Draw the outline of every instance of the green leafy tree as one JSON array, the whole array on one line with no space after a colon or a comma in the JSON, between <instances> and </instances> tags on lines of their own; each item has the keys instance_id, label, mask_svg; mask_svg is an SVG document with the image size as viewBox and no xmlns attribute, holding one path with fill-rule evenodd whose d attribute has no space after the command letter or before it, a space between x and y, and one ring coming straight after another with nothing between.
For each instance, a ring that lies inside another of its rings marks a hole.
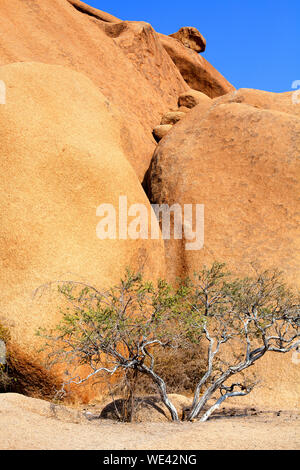
<instances>
[{"instance_id":1,"label":"green leafy tree","mask_svg":"<svg viewBox=\"0 0 300 470\"><path fill-rule=\"evenodd\" d=\"M118 286L102 292L91 286L73 282L62 282L59 286L59 290L72 306L62 313L62 320L55 331L49 333L41 330L37 333L47 338L46 348L50 348L49 359L49 366L61 362L89 366L89 374L83 377L73 377L63 385L62 393L70 383L81 384L94 377L105 374L119 376L125 375L130 390L124 419L132 421L135 387L139 375L146 375L153 381L159 392L162 400L170 412L173 420L178 421L178 415L176 409L168 397L164 379L156 373L154 353L157 349L176 347L182 341L181 334L174 321L178 313L179 300L183 294L183 289L174 292L166 282L161 280L155 285L150 282L144 282L141 274L134 274L128 270Z\"/></svg>"},{"instance_id":2,"label":"green leafy tree","mask_svg":"<svg viewBox=\"0 0 300 470\"><path fill-rule=\"evenodd\" d=\"M122 418L131 421L134 413L134 399L137 381L140 376L147 376L156 387L173 420L178 421L178 412L168 396L165 377L158 372L156 358L159 354L162 361L166 350L181 351L194 349L199 352L199 370L195 388L193 403L183 418L190 420L199 419L206 421L223 401L230 397L243 396L251 392L256 384L248 370L254 363L268 353L286 353L300 346L300 325L299 296L285 286L280 273L267 271L242 279L233 278L222 263L214 263L212 267L203 269L190 280L184 280L176 290L165 281L161 280L156 284L144 281L141 274L134 274L128 270L119 285L102 292L92 286L76 282L59 281L59 290L71 306L62 313L62 319L56 330L51 332L39 331L47 340L46 347L50 348L49 357L50 365L61 362L88 366L89 373L82 377L73 377L62 385L62 394L71 383L82 384L93 378L106 375L119 377L124 376L129 389ZM211 406L210 402L216 393L220 395ZM206 364L203 371L204 357Z\"/></svg>"},{"instance_id":3,"label":"green leafy tree","mask_svg":"<svg viewBox=\"0 0 300 470\"><path fill-rule=\"evenodd\" d=\"M194 280L190 284L188 299L189 308L182 320L182 328L186 330L187 335L192 342L206 344L207 364L205 373L200 377L195 389L193 403L187 419L191 420L201 417L201 421L206 421L217 408L229 397L244 396L252 391L256 383L245 374L252 365L268 353L286 353L300 346L300 302L299 295L288 289L283 281L281 273L277 271L265 271L261 273L256 273L252 278L234 279L225 268L225 264L215 263L210 269L205 268L199 273L195 275ZM208 402L216 393L220 395L216 402L204 412Z\"/></svg>"}]
</instances>

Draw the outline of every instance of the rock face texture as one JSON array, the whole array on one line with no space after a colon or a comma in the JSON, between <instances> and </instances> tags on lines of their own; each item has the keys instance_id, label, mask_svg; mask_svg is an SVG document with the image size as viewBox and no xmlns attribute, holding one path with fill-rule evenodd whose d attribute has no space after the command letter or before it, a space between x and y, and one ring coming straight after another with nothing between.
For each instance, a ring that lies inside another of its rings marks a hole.
<instances>
[{"instance_id":1,"label":"rock face texture","mask_svg":"<svg viewBox=\"0 0 300 470\"><path fill-rule=\"evenodd\" d=\"M214 102L218 104L233 103L240 103L250 105L256 108L283 112L297 116L300 118L300 104L293 101L293 92L279 93L272 93L260 90L248 89L240 89L216 99Z\"/></svg>"},{"instance_id":2,"label":"rock face texture","mask_svg":"<svg viewBox=\"0 0 300 470\"><path fill-rule=\"evenodd\" d=\"M78 0L2 0L0 10L0 65L16 62L35 61L66 66L83 73L89 77L113 106L117 106L124 119L124 127L122 131L122 144L125 155L133 166L141 182L150 163L155 147L152 130L160 121L162 115L176 106L178 95L194 85L186 74L181 75L177 60L173 60L166 51L158 35L148 23L121 20L113 16L89 6ZM227 81L205 61L199 58L202 65L203 85L197 88L213 97L221 95L234 88L223 86ZM172 38L167 39L182 47L186 54L198 57L196 52L186 48L180 41Z\"/></svg>"},{"instance_id":3,"label":"rock face texture","mask_svg":"<svg viewBox=\"0 0 300 470\"><path fill-rule=\"evenodd\" d=\"M203 92L211 98L215 98L235 90L234 88L209 62L203 57L199 55L193 50L184 46L180 40L171 37L159 34L160 41L167 52L180 72L182 76L190 88Z\"/></svg>"},{"instance_id":4,"label":"rock face texture","mask_svg":"<svg viewBox=\"0 0 300 470\"><path fill-rule=\"evenodd\" d=\"M177 32L170 35L170 37L172 37L179 40L184 46L193 50L199 53L200 52L204 52L206 48L206 41L205 39L197 29L193 27L183 27Z\"/></svg>"},{"instance_id":5,"label":"rock face texture","mask_svg":"<svg viewBox=\"0 0 300 470\"><path fill-rule=\"evenodd\" d=\"M190 89L190 90L180 95L178 99L178 106L181 107L185 107L190 109L196 106L197 105L201 105L202 109L202 110L207 109L212 105L212 101L208 96L201 92L194 90Z\"/></svg>"},{"instance_id":6,"label":"rock face texture","mask_svg":"<svg viewBox=\"0 0 300 470\"><path fill-rule=\"evenodd\" d=\"M145 184L149 197L153 203L201 204L205 205L204 248L198 251L186 251L181 240L166 241L167 272L173 279L183 274L191 274L201 266L216 261L225 261L233 271L242 274L251 274L251 263L262 268L279 267L294 286L300 286L300 218L299 205L300 183L300 131L299 106L290 104L292 100L291 93L276 95L248 90L243 90L213 101L210 108L204 112L200 104L193 108L168 134L157 147ZM276 356L266 360L261 367L268 367L267 388L260 392L255 392L256 399L270 403L278 401L278 397L285 397L286 406L296 406L299 399L299 366L290 363L287 371L286 360Z\"/></svg>"},{"instance_id":7,"label":"rock face texture","mask_svg":"<svg viewBox=\"0 0 300 470\"><path fill-rule=\"evenodd\" d=\"M1 287L0 321L8 326L12 336L10 354L18 370L23 372L19 382L26 382L26 390L32 393L38 385L45 395L51 387L51 378L41 368L41 357L37 353L39 342L35 334L38 327L53 327L60 317L59 306L62 300L55 285L50 291L43 289L34 297L35 288L50 282L68 279L85 282L103 288L118 282L127 266L134 265L139 269L146 261L145 274L154 278L164 273L164 250L161 240L100 240L96 234L96 227L100 220L96 215L96 208L103 203L113 203L118 221L119 196L124 195L128 197L128 206L134 203L146 204L150 216L150 205L132 168L122 150L122 119L88 78L78 73L60 66L33 63L4 65L0 70L0 76L7 86L6 105L0 106L1 142L0 184L1 188L0 207L1 243L0 247ZM90 398L92 391L86 390L86 398Z\"/></svg>"},{"instance_id":8,"label":"rock face texture","mask_svg":"<svg viewBox=\"0 0 300 470\"><path fill-rule=\"evenodd\" d=\"M158 126L156 126L153 130L153 135L156 141L159 142L163 137L167 135L170 130L172 129L173 125L171 124L162 124Z\"/></svg>"},{"instance_id":9,"label":"rock face texture","mask_svg":"<svg viewBox=\"0 0 300 470\"><path fill-rule=\"evenodd\" d=\"M298 209L299 181L299 129L300 121L297 115L298 111L294 105L295 115L275 110L259 108L250 105L234 103L218 104L218 100L211 100L211 107L203 112L202 105L198 105L189 112L183 120L176 124L157 148L153 158L147 181L147 190L152 203L191 203L206 204L205 249L198 252L185 253L186 258L184 264L190 273L202 261L208 261L218 258L230 261L233 266L238 262L239 268L254 260L264 262L268 265L278 265L290 275L290 279L299 282L299 213ZM182 264L171 263L168 270L176 275L182 272ZM289 256L290 250L294 251L294 257ZM234 198L233 194L238 194L238 198Z\"/></svg>"},{"instance_id":10,"label":"rock face texture","mask_svg":"<svg viewBox=\"0 0 300 470\"><path fill-rule=\"evenodd\" d=\"M215 260L226 263L240 275L249 273L252 263L264 268L276 266L286 273L288 281L299 286L300 249L299 219L300 169L300 105L293 102L292 93L277 94L247 89L236 90L221 74L198 53L205 49L205 40L195 28L183 28L169 37L155 32L149 23L122 20L89 6L78 0L2 0L0 6L0 186L0 243L1 281L0 320L8 326L12 336L9 351L24 390L33 395L38 387L41 394L47 395L56 381L61 379L61 370L56 377L44 370L37 352L39 343L35 335L36 328L54 326L59 318L60 296L46 287L33 296L39 286L65 279L82 281L102 287L117 282L127 266L144 268L145 275L154 279L165 274L165 261L169 280L188 274ZM204 248L193 251L185 250L185 240L166 241L165 245L159 240L98 240L96 233L97 222L96 209L102 203L113 204L118 219L119 195L128 197L128 204L144 203L150 216L150 202L158 204L204 204ZM268 371L266 388L255 391L253 396L263 404L294 407L299 399L299 366L291 362L287 370L277 356L264 361L260 367ZM87 388L80 398L88 401L94 393Z\"/></svg>"},{"instance_id":11,"label":"rock face texture","mask_svg":"<svg viewBox=\"0 0 300 470\"><path fill-rule=\"evenodd\" d=\"M108 13L101 11L86 4L80 0L67 0L70 4L74 6L76 9L82 13L87 15L105 22L112 23L117 23L122 22L121 20Z\"/></svg>"},{"instance_id":12,"label":"rock face texture","mask_svg":"<svg viewBox=\"0 0 300 470\"><path fill-rule=\"evenodd\" d=\"M5 294L1 302L1 315L12 331L12 355L17 373L22 370L19 380L27 389L34 390L37 383L41 384L46 394L53 381L43 370L35 353L37 344L34 336L37 326L54 325L57 320L57 299L40 299L39 304L32 303L32 292L40 285L62 277L66 273L99 285L108 285L118 280L126 265L147 263L147 270L154 278L162 273L164 264L164 249L160 241L99 241L96 236L96 207L103 202L117 204L119 195L128 195L128 202L145 202L151 208L140 184L149 165L156 143L152 131L167 113L177 106L178 96L190 88L164 48L158 35L148 23L124 21L87 5L79 0L2 0L0 10L0 79L6 84L7 104L0 107L1 121L1 166L1 261L3 265Z\"/></svg>"},{"instance_id":13,"label":"rock face texture","mask_svg":"<svg viewBox=\"0 0 300 470\"><path fill-rule=\"evenodd\" d=\"M174 124L178 122L184 117L186 113L179 111L173 111L166 113L163 117L161 121L161 125L170 124Z\"/></svg>"},{"instance_id":14,"label":"rock face texture","mask_svg":"<svg viewBox=\"0 0 300 470\"><path fill-rule=\"evenodd\" d=\"M24 61L35 61L66 66L86 74L105 96L109 104L117 106L124 119L124 126L121 134L123 150L141 180L150 162L155 146L152 130L160 121L162 115L177 104L178 95L188 88L178 70L162 46L153 28L147 23L121 21L77 1L59 0L40 0L34 1L2 0L0 10L0 65Z\"/></svg>"}]
</instances>

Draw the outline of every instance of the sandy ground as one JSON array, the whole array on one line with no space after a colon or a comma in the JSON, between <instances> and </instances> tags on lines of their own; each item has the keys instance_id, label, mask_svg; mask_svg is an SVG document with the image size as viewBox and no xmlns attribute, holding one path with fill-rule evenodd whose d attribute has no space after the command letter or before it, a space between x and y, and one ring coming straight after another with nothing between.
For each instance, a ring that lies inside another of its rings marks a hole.
<instances>
[{"instance_id":1,"label":"sandy ground","mask_svg":"<svg viewBox=\"0 0 300 470\"><path fill-rule=\"evenodd\" d=\"M277 412L261 412L257 416L216 418L204 423L186 423L174 424L170 422L124 424L106 420L97 420L89 421L81 415L80 411L70 410L52 411L49 403L15 394L0 394L0 449L14 450L18 449L35 449L50 450L55 449L92 450L130 450L135 449L162 450L247 449L300 449L300 416L295 412L282 411L277 417Z\"/></svg>"}]
</instances>

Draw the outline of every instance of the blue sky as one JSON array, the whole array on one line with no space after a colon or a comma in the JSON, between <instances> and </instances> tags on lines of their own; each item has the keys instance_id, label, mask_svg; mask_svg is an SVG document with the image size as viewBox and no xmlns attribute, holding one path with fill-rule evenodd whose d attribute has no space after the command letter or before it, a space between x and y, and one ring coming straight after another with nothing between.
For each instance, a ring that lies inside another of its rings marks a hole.
<instances>
[{"instance_id":1,"label":"blue sky","mask_svg":"<svg viewBox=\"0 0 300 470\"><path fill-rule=\"evenodd\" d=\"M292 82L300 79L300 0L233 0L216 0L212 1L190 0L186 2L182 0L152 0L148 1L138 0L125 1L117 0L83 0L88 4L114 15L124 20L148 21L159 32L166 34L171 34L183 26L194 26L203 34L207 41L207 49L204 55L236 88L254 88L277 92L290 91Z\"/></svg>"}]
</instances>

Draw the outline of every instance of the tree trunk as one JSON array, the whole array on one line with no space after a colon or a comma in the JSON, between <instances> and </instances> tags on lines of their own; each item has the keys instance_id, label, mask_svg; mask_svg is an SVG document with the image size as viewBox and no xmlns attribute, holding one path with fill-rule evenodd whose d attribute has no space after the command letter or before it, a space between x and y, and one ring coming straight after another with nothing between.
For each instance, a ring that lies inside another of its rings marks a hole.
<instances>
[{"instance_id":1,"label":"tree trunk","mask_svg":"<svg viewBox=\"0 0 300 470\"><path fill-rule=\"evenodd\" d=\"M134 418L135 410L135 394L137 382L138 375L138 371L134 370L131 376L128 377L126 386L127 390L126 396L124 402L124 421L127 422L133 422Z\"/></svg>"},{"instance_id":2,"label":"tree trunk","mask_svg":"<svg viewBox=\"0 0 300 470\"><path fill-rule=\"evenodd\" d=\"M263 350L259 355L255 356L250 360L246 360L246 361L236 366L231 367L220 376L207 390L202 397L199 402L193 404L191 412L188 417L188 421L197 418L205 405L214 392L219 389L222 384L228 379L232 376L240 372L249 367L258 359L263 356L265 352Z\"/></svg>"},{"instance_id":3,"label":"tree trunk","mask_svg":"<svg viewBox=\"0 0 300 470\"><path fill-rule=\"evenodd\" d=\"M200 420L201 422L205 422L212 414L215 410L219 408L222 403L228 398L230 397L243 396L247 395L251 390L250 391L242 392L234 392L228 393L220 397L214 405L210 408L207 411Z\"/></svg>"},{"instance_id":4,"label":"tree trunk","mask_svg":"<svg viewBox=\"0 0 300 470\"><path fill-rule=\"evenodd\" d=\"M173 421L178 422L179 422L179 419L177 411L175 407L169 399L167 395L166 388L166 386L164 380L160 377L152 370L144 365L142 365L141 371L146 374L150 376L157 386L162 400L165 405L169 411L171 415Z\"/></svg>"}]
</instances>

